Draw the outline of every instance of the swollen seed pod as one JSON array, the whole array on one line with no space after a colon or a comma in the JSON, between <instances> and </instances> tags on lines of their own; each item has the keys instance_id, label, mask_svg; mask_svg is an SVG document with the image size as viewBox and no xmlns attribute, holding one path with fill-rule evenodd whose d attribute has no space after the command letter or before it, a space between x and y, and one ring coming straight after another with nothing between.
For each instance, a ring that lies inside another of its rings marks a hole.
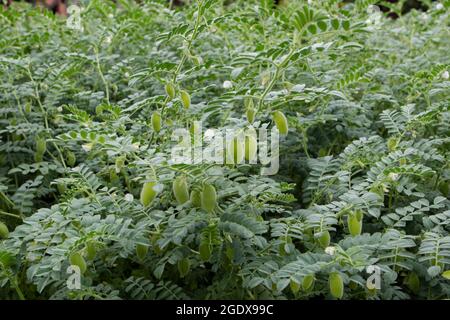
<instances>
[{"instance_id":1,"label":"swollen seed pod","mask_svg":"<svg viewBox=\"0 0 450 320\"><path fill-rule=\"evenodd\" d=\"M344 291L344 287L343 280L340 274L336 272L334 272L330 274L329 279L329 284L330 292L332 296L338 299L341 299L343 295Z\"/></svg>"},{"instance_id":2,"label":"swollen seed pod","mask_svg":"<svg viewBox=\"0 0 450 320\"><path fill-rule=\"evenodd\" d=\"M136 247L136 253L137 257L141 260L144 260L147 255L148 251L148 246L141 244L137 244Z\"/></svg>"},{"instance_id":3,"label":"swollen seed pod","mask_svg":"<svg viewBox=\"0 0 450 320\"><path fill-rule=\"evenodd\" d=\"M36 153L41 154L41 155L45 153L46 149L46 140L43 138L37 138L36 141Z\"/></svg>"},{"instance_id":4,"label":"swollen seed pod","mask_svg":"<svg viewBox=\"0 0 450 320\"><path fill-rule=\"evenodd\" d=\"M153 201L157 194L157 191L153 188L155 187L157 183L153 181L152 182L148 182L144 183L140 196L140 201L143 206L146 207Z\"/></svg>"},{"instance_id":5,"label":"swollen seed pod","mask_svg":"<svg viewBox=\"0 0 450 320\"><path fill-rule=\"evenodd\" d=\"M96 110L95 108L96 115L100 115L102 114L104 109L104 105L97 105Z\"/></svg>"},{"instance_id":6,"label":"swollen seed pod","mask_svg":"<svg viewBox=\"0 0 450 320\"><path fill-rule=\"evenodd\" d=\"M86 249L85 247L86 253L86 258L89 260L94 260L96 256L97 250L97 248L95 242L91 241L89 241L86 245Z\"/></svg>"},{"instance_id":7,"label":"swollen seed pod","mask_svg":"<svg viewBox=\"0 0 450 320\"><path fill-rule=\"evenodd\" d=\"M60 194L64 194L67 189L65 184L61 183L58 183L57 185L57 189Z\"/></svg>"},{"instance_id":8,"label":"swollen seed pod","mask_svg":"<svg viewBox=\"0 0 450 320\"><path fill-rule=\"evenodd\" d=\"M190 262L188 258L184 258L180 260L179 260L177 264L178 270L180 274L180 277L184 277L189 273L190 269Z\"/></svg>"},{"instance_id":9,"label":"swollen seed pod","mask_svg":"<svg viewBox=\"0 0 450 320\"><path fill-rule=\"evenodd\" d=\"M43 154L39 153L35 153L34 158L35 162L41 162L43 159Z\"/></svg>"},{"instance_id":10,"label":"swollen seed pod","mask_svg":"<svg viewBox=\"0 0 450 320\"><path fill-rule=\"evenodd\" d=\"M32 110L32 106L30 102L27 102L25 105L24 109L25 113L29 114L29 112L30 114Z\"/></svg>"},{"instance_id":11,"label":"swollen seed pod","mask_svg":"<svg viewBox=\"0 0 450 320\"><path fill-rule=\"evenodd\" d=\"M171 100L174 99L175 95L175 88L173 84L172 83L168 83L165 85L165 89L166 93Z\"/></svg>"},{"instance_id":12,"label":"swollen seed pod","mask_svg":"<svg viewBox=\"0 0 450 320\"><path fill-rule=\"evenodd\" d=\"M198 122L196 121L195 121L189 124L189 131L191 135L194 135L199 133L200 131L200 127Z\"/></svg>"},{"instance_id":13,"label":"swollen seed pod","mask_svg":"<svg viewBox=\"0 0 450 320\"><path fill-rule=\"evenodd\" d=\"M172 185L173 193L178 203L179 204L183 204L189 200L189 189L186 180L185 176L181 176L176 178L173 182L173 187Z\"/></svg>"},{"instance_id":14,"label":"swollen seed pod","mask_svg":"<svg viewBox=\"0 0 450 320\"><path fill-rule=\"evenodd\" d=\"M398 140L396 137L392 137L388 139L387 144L388 150L392 152L393 150L394 152L397 147L399 141Z\"/></svg>"},{"instance_id":15,"label":"swollen seed pod","mask_svg":"<svg viewBox=\"0 0 450 320\"><path fill-rule=\"evenodd\" d=\"M253 136L246 136L245 139L245 158L247 161L251 161L255 160L257 152L257 141L255 137Z\"/></svg>"},{"instance_id":16,"label":"swollen seed pod","mask_svg":"<svg viewBox=\"0 0 450 320\"><path fill-rule=\"evenodd\" d=\"M161 126L162 120L160 112L156 111L152 114L151 119L151 121L153 129L155 132L159 132L161 130Z\"/></svg>"},{"instance_id":17,"label":"swollen seed pod","mask_svg":"<svg viewBox=\"0 0 450 320\"><path fill-rule=\"evenodd\" d=\"M450 186L449 182L445 181L441 181L438 186L440 192L446 197L449 193Z\"/></svg>"},{"instance_id":18,"label":"swollen seed pod","mask_svg":"<svg viewBox=\"0 0 450 320\"><path fill-rule=\"evenodd\" d=\"M4 223L0 222L0 239L5 239L9 236L9 232L8 228Z\"/></svg>"},{"instance_id":19,"label":"swollen seed pod","mask_svg":"<svg viewBox=\"0 0 450 320\"><path fill-rule=\"evenodd\" d=\"M111 182L113 182L119 179L119 178L115 169L116 168L110 168L109 173L109 177Z\"/></svg>"},{"instance_id":20,"label":"swollen seed pod","mask_svg":"<svg viewBox=\"0 0 450 320\"><path fill-rule=\"evenodd\" d=\"M362 226L362 219L358 219L358 218L357 214L349 214L347 218L348 226L349 231L352 236L356 236L361 234Z\"/></svg>"},{"instance_id":21,"label":"swollen seed pod","mask_svg":"<svg viewBox=\"0 0 450 320\"><path fill-rule=\"evenodd\" d=\"M360 210L356 210L354 214L355 214L355 215L358 220L362 220L363 218L363 212Z\"/></svg>"},{"instance_id":22,"label":"swollen seed pod","mask_svg":"<svg viewBox=\"0 0 450 320\"><path fill-rule=\"evenodd\" d=\"M209 184L205 184L203 187L203 190L201 194L201 205L204 210L210 213L212 213L214 210L216 206L217 202L217 197L216 190L214 186Z\"/></svg>"},{"instance_id":23,"label":"swollen seed pod","mask_svg":"<svg viewBox=\"0 0 450 320\"><path fill-rule=\"evenodd\" d=\"M420 291L420 280L418 276L415 272L412 272L407 276L406 283L408 287L412 292L417 293Z\"/></svg>"},{"instance_id":24,"label":"swollen seed pod","mask_svg":"<svg viewBox=\"0 0 450 320\"><path fill-rule=\"evenodd\" d=\"M295 294L300 291L301 285L292 279L290 281L290 288L293 294Z\"/></svg>"},{"instance_id":25,"label":"swollen seed pod","mask_svg":"<svg viewBox=\"0 0 450 320\"><path fill-rule=\"evenodd\" d=\"M190 200L193 206L199 208L201 207L201 192L197 190L193 190L190 195Z\"/></svg>"},{"instance_id":26,"label":"swollen seed pod","mask_svg":"<svg viewBox=\"0 0 450 320\"><path fill-rule=\"evenodd\" d=\"M237 137L234 137L230 143L229 144L227 150L227 163L229 163L238 164L242 162L244 158L244 147L241 140Z\"/></svg>"},{"instance_id":27,"label":"swollen seed pod","mask_svg":"<svg viewBox=\"0 0 450 320\"><path fill-rule=\"evenodd\" d=\"M254 103L253 98L248 96L244 98L244 107L248 109L254 107Z\"/></svg>"},{"instance_id":28,"label":"swollen seed pod","mask_svg":"<svg viewBox=\"0 0 450 320\"><path fill-rule=\"evenodd\" d=\"M203 261L207 261L210 259L211 255L211 249L209 244L205 242L201 242L199 246L199 251L200 257Z\"/></svg>"},{"instance_id":29,"label":"swollen seed pod","mask_svg":"<svg viewBox=\"0 0 450 320\"><path fill-rule=\"evenodd\" d=\"M115 169L116 173L120 173L121 170L125 163L125 161L123 157L118 157L117 159L116 157L115 164Z\"/></svg>"},{"instance_id":30,"label":"swollen seed pod","mask_svg":"<svg viewBox=\"0 0 450 320\"><path fill-rule=\"evenodd\" d=\"M76 162L76 158L75 154L71 151L67 151L66 155L67 161L68 166L72 167L74 166Z\"/></svg>"},{"instance_id":31,"label":"swollen seed pod","mask_svg":"<svg viewBox=\"0 0 450 320\"><path fill-rule=\"evenodd\" d=\"M246 116L249 123L251 124L253 123L255 119L256 111L252 106L251 108L247 108L246 112Z\"/></svg>"},{"instance_id":32,"label":"swollen seed pod","mask_svg":"<svg viewBox=\"0 0 450 320\"><path fill-rule=\"evenodd\" d=\"M192 59L193 63L197 66L199 66L203 64L203 59L199 56L193 56Z\"/></svg>"},{"instance_id":33,"label":"swollen seed pod","mask_svg":"<svg viewBox=\"0 0 450 320\"><path fill-rule=\"evenodd\" d=\"M82 273L83 275L87 268L87 265L85 260L79 252L76 252L71 254L69 260L71 265L74 265L79 267L81 273Z\"/></svg>"},{"instance_id":34,"label":"swollen seed pod","mask_svg":"<svg viewBox=\"0 0 450 320\"><path fill-rule=\"evenodd\" d=\"M188 109L190 107L191 103L191 101L189 93L183 90L180 93L181 100L183 105L185 109Z\"/></svg>"},{"instance_id":35,"label":"swollen seed pod","mask_svg":"<svg viewBox=\"0 0 450 320\"><path fill-rule=\"evenodd\" d=\"M309 291L313 288L314 282L315 279L313 274L311 274L304 277L302 283L302 287L303 291Z\"/></svg>"},{"instance_id":36,"label":"swollen seed pod","mask_svg":"<svg viewBox=\"0 0 450 320\"><path fill-rule=\"evenodd\" d=\"M274 121L277 128L279 130L280 134L285 135L288 133L288 122L286 116L280 111L275 111L273 114L273 121Z\"/></svg>"},{"instance_id":37,"label":"swollen seed pod","mask_svg":"<svg viewBox=\"0 0 450 320\"><path fill-rule=\"evenodd\" d=\"M321 247L324 248L328 247L330 243L330 234L328 230L326 230L322 232L321 236L317 239Z\"/></svg>"}]
</instances>

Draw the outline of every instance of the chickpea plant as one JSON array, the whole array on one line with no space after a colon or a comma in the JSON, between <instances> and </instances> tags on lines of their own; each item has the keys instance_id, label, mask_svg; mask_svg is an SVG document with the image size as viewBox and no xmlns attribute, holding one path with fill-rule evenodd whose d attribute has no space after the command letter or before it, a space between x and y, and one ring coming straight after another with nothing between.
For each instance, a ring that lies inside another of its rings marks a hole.
<instances>
[{"instance_id":1,"label":"chickpea plant","mask_svg":"<svg viewBox=\"0 0 450 320\"><path fill-rule=\"evenodd\" d=\"M69 28L64 19L40 12L24 3L15 3L7 10L0 10L0 292L0 299L417 299L450 299L449 102L449 1L441 1L424 12L414 10L404 14L392 5L398 19L373 8L376 1L313 1L293 0L276 7L271 0L247 1L196 0L184 6L169 9L167 1L92 1L78 12L77 28ZM233 160L222 164L206 162L174 163L171 158L176 129L186 130L189 143L204 139L207 128L231 130L234 139L223 145L223 156ZM273 175L260 175L263 164L255 161L263 148L259 137L244 133L249 127L255 130L277 128L279 135L279 170ZM81 271L79 288L66 285L72 268ZM370 270L378 270L377 286L368 286Z\"/></svg>"}]
</instances>

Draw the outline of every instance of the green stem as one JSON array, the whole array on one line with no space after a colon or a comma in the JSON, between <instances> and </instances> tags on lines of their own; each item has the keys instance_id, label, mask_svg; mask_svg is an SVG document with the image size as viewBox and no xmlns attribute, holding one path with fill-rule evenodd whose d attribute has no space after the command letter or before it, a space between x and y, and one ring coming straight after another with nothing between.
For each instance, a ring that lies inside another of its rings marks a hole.
<instances>
[{"instance_id":1,"label":"green stem","mask_svg":"<svg viewBox=\"0 0 450 320\"><path fill-rule=\"evenodd\" d=\"M94 47L95 54L96 58L96 66L102 81L105 87L106 99L108 104L110 104L110 100L109 89L108 84L105 78L101 69L101 67L99 57L99 52L97 47Z\"/></svg>"},{"instance_id":2,"label":"green stem","mask_svg":"<svg viewBox=\"0 0 450 320\"><path fill-rule=\"evenodd\" d=\"M0 210L0 213L1 215L13 217L21 220L24 219L21 216L14 214L3 211Z\"/></svg>"}]
</instances>

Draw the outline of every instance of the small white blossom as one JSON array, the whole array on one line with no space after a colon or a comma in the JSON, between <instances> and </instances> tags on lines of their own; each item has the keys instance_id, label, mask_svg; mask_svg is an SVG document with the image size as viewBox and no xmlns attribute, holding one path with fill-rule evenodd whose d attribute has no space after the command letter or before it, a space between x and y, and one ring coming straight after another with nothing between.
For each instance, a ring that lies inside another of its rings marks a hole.
<instances>
[{"instance_id":1,"label":"small white blossom","mask_svg":"<svg viewBox=\"0 0 450 320\"><path fill-rule=\"evenodd\" d=\"M134 198L134 197L133 195L128 193L129 194L126 194L124 198L126 200L124 201L131 202L132 202Z\"/></svg>"},{"instance_id":2,"label":"small white blossom","mask_svg":"<svg viewBox=\"0 0 450 320\"><path fill-rule=\"evenodd\" d=\"M428 14L424 12L418 17L424 21L427 21L429 18Z\"/></svg>"},{"instance_id":3,"label":"small white blossom","mask_svg":"<svg viewBox=\"0 0 450 320\"><path fill-rule=\"evenodd\" d=\"M133 149L138 150L139 150L140 144L140 142L137 142L132 144Z\"/></svg>"},{"instance_id":4,"label":"small white blossom","mask_svg":"<svg viewBox=\"0 0 450 320\"><path fill-rule=\"evenodd\" d=\"M435 8L437 9L435 10L442 10L444 7L442 3L437 3Z\"/></svg>"},{"instance_id":5,"label":"small white blossom","mask_svg":"<svg viewBox=\"0 0 450 320\"><path fill-rule=\"evenodd\" d=\"M441 79L448 80L449 78L449 72L448 71L444 71L441 76L443 78Z\"/></svg>"},{"instance_id":6,"label":"small white blossom","mask_svg":"<svg viewBox=\"0 0 450 320\"><path fill-rule=\"evenodd\" d=\"M231 81L227 80L223 82L223 88L225 89L229 89L233 87L233 83Z\"/></svg>"},{"instance_id":7,"label":"small white blossom","mask_svg":"<svg viewBox=\"0 0 450 320\"><path fill-rule=\"evenodd\" d=\"M336 248L332 246L329 246L325 248L325 252L330 255L334 255L335 254Z\"/></svg>"},{"instance_id":8,"label":"small white blossom","mask_svg":"<svg viewBox=\"0 0 450 320\"><path fill-rule=\"evenodd\" d=\"M89 143L82 145L82 149L86 152L88 152L92 149L93 145L92 143Z\"/></svg>"},{"instance_id":9,"label":"small white blossom","mask_svg":"<svg viewBox=\"0 0 450 320\"><path fill-rule=\"evenodd\" d=\"M388 176L390 180L395 181L397 181L399 179L400 175L396 173L392 172L388 174Z\"/></svg>"}]
</instances>

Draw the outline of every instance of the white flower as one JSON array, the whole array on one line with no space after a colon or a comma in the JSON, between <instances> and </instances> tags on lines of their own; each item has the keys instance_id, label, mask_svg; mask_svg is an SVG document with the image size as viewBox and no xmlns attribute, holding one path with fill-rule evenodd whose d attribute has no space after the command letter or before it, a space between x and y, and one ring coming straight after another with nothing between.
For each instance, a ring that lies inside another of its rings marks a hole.
<instances>
[{"instance_id":1,"label":"white flower","mask_svg":"<svg viewBox=\"0 0 450 320\"><path fill-rule=\"evenodd\" d=\"M164 185L160 184L156 184L153 188L153 190L157 192L157 193L161 193L159 192L163 191L164 187Z\"/></svg>"},{"instance_id":2,"label":"white flower","mask_svg":"<svg viewBox=\"0 0 450 320\"><path fill-rule=\"evenodd\" d=\"M231 81L227 80L223 82L223 88L225 89L229 89L233 87L233 83Z\"/></svg>"},{"instance_id":3,"label":"white flower","mask_svg":"<svg viewBox=\"0 0 450 320\"><path fill-rule=\"evenodd\" d=\"M418 17L424 21L427 21L429 18L428 14L424 12Z\"/></svg>"},{"instance_id":4,"label":"white flower","mask_svg":"<svg viewBox=\"0 0 450 320\"><path fill-rule=\"evenodd\" d=\"M391 181L397 181L399 179L400 175L398 173L391 172L388 176Z\"/></svg>"},{"instance_id":5,"label":"white flower","mask_svg":"<svg viewBox=\"0 0 450 320\"><path fill-rule=\"evenodd\" d=\"M334 255L335 254L336 248L332 246L329 246L325 248L325 252L330 255Z\"/></svg>"},{"instance_id":6,"label":"white flower","mask_svg":"<svg viewBox=\"0 0 450 320\"><path fill-rule=\"evenodd\" d=\"M444 7L442 3L437 3L435 8L437 9L435 10L442 10Z\"/></svg>"},{"instance_id":7,"label":"white flower","mask_svg":"<svg viewBox=\"0 0 450 320\"><path fill-rule=\"evenodd\" d=\"M124 198L126 200L124 201L131 202L132 202L134 198L134 197L133 195L128 193L129 194L126 194Z\"/></svg>"},{"instance_id":8,"label":"white flower","mask_svg":"<svg viewBox=\"0 0 450 320\"><path fill-rule=\"evenodd\" d=\"M133 143L132 146L134 150L139 150L140 144L140 142L135 142L137 143Z\"/></svg>"},{"instance_id":9,"label":"white flower","mask_svg":"<svg viewBox=\"0 0 450 320\"><path fill-rule=\"evenodd\" d=\"M449 79L449 73L448 71L444 71L441 75L442 79L447 80Z\"/></svg>"},{"instance_id":10,"label":"white flower","mask_svg":"<svg viewBox=\"0 0 450 320\"><path fill-rule=\"evenodd\" d=\"M93 143L89 143L82 145L82 149L86 152L88 152L92 149L93 145Z\"/></svg>"},{"instance_id":11,"label":"white flower","mask_svg":"<svg viewBox=\"0 0 450 320\"><path fill-rule=\"evenodd\" d=\"M110 44L112 40L112 36L107 36L105 39L105 43L108 44Z\"/></svg>"}]
</instances>

